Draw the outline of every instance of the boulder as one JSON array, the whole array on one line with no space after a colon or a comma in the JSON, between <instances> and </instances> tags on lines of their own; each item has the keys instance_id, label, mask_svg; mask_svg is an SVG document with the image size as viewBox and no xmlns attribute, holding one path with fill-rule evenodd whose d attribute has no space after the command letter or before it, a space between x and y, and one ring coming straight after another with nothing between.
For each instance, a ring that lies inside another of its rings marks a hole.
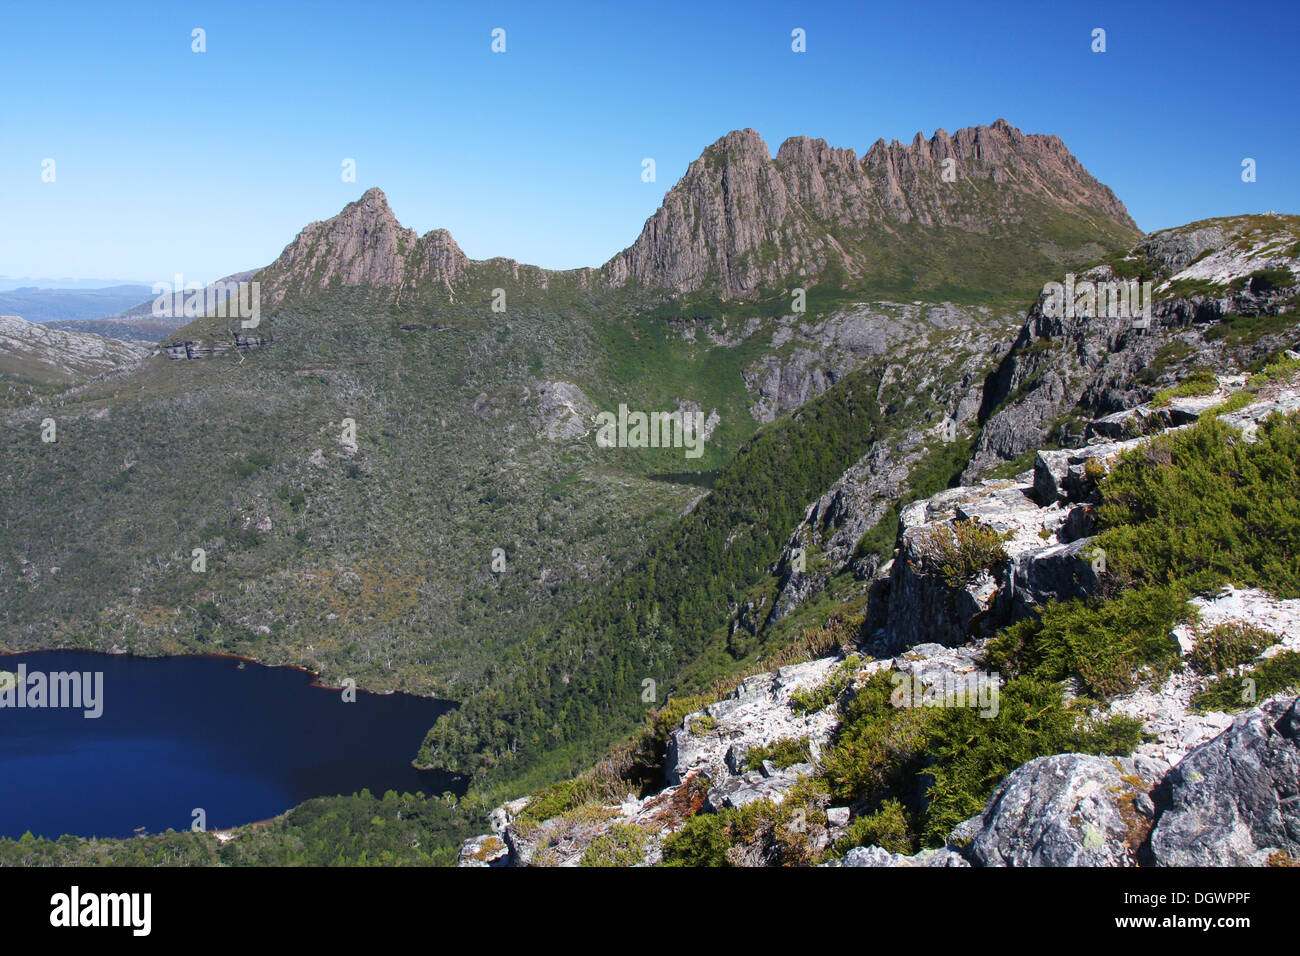
<instances>
[{"instance_id":1,"label":"boulder","mask_svg":"<svg viewBox=\"0 0 1300 956\"><path fill-rule=\"evenodd\" d=\"M1161 812L1151 839L1151 852L1158 866L1258 866L1286 859L1300 860L1300 698L1289 697L1268 702L1236 718L1226 731L1191 752L1169 774L1154 795Z\"/></svg>"},{"instance_id":2,"label":"boulder","mask_svg":"<svg viewBox=\"0 0 1300 956\"><path fill-rule=\"evenodd\" d=\"M1008 775L990 797L982 814L959 826L949 838L949 847L958 850L976 866L1135 866L1139 851L1151 830L1155 809L1148 792L1168 767L1157 761L1072 754L1063 754L1033 759Z\"/></svg>"}]
</instances>

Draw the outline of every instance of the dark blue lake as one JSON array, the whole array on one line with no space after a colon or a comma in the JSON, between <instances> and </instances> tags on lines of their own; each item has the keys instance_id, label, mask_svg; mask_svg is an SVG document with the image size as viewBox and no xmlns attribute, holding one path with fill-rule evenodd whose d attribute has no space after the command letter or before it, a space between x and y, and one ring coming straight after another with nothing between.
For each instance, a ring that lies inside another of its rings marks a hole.
<instances>
[{"instance_id":1,"label":"dark blue lake","mask_svg":"<svg viewBox=\"0 0 1300 956\"><path fill-rule=\"evenodd\" d=\"M0 671L16 673L23 664L30 679L23 686L34 695L41 681L35 674L102 672L102 716L88 720L83 708L17 707L17 688L8 680L9 706L0 706L0 836L18 837L27 831L53 839L67 832L81 836L130 837L139 826L153 832L191 829L195 807L204 809L208 831L270 818L311 797L354 793L366 787L378 796L389 790L435 794L463 790L444 772L415 770L410 764L428 729L453 703L408 695L355 693L356 702L345 702L341 691L312 686L314 678L306 672L214 657L149 658L67 651L0 656Z\"/></svg>"}]
</instances>

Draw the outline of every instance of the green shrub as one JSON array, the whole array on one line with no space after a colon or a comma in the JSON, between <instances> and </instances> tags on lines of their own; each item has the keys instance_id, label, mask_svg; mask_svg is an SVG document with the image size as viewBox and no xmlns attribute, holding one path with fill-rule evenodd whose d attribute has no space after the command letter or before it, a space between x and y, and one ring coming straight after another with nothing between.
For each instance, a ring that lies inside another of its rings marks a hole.
<instances>
[{"instance_id":1,"label":"green shrub","mask_svg":"<svg viewBox=\"0 0 1300 956\"><path fill-rule=\"evenodd\" d=\"M809 738L781 738L762 746L751 748L746 754L746 771L756 771L761 769L764 760L769 760L781 770L797 764L811 762L812 758Z\"/></svg>"},{"instance_id":2,"label":"green shrub","mask_svg":"<svg viewBox=\"0 0 1300 956\"><path fill-rule=\"evenodd\" d=\"M1261 662L1251 670L1238 675L1225 673L1216 678L1210 686L1193 696L1191 703L1194 710L1201 711L1220 710L1232 712L1254 706L1257 702L1285 691L1293 693L1300 692L1300 653L1285 650Z\"/></svg>"},{"instance_id":3,"label":"green shrub","mask_svg":"<svg viewBox=\"0 0 1300 956\"><path fill-rule=\"evenodd\" d=\"M1217 675L1254 660L1263 649L1277 643L1278 637L1255 626L1241 622L1229 622L1196 633L1195 645L1188 660L1193 669L1202 675Z\"/></svg>"},{"instance_id":4,"label":"green shrub","mask_svg":"<svg viewBox=\"0 0 1300 956\"><path fill-rule=\"evenodd\" d=\"M1004 775L1032 758L1064 752L1128 754L1141 738L1141 722L1130 718L1090 719L1066 704L1059 684L1026 677L1015 678L1000 689L998 715L981 718L978 708L895 707L891 701L894 681L888 673L873 675L844 709L844 719L822 761L821 777L833 802L878 802L882 810L872 822L858 824L863 831L894 842L888 848L911 846L911 827L886 805L891 798L915 815L915 827L925 845L939 845L956 823L978 813ZM917 797L920 774L934 777L922 803ZM853 839L860 839L863 833L851 831Z\"/></svg>"},{"instance_id":5,"label":"green shrub","mask_svg":"<svg viewBox=\"0 0 1300 956\"><path fill-rule=\"evenodd\" d=\"M1140 742L1141 722L1128 718L1088 722L1066 707L1060 685L1020 677L1003 686L997 717L985 718L971 708L947 708L931 730L925 750L935 758L930 771L935 779L927 794L929 802L924 815L923 843L932 846L941 845L955 825L980 812L994 789L1009 772L1037 757L1069 752L1126 755Z\"/></svg>"},{"instance_id":6,"label":"green shrub","mask_svg":"<svg viewBox=\"0 0 1300 956\"><path fill-rule=\"evenodd\" d=\"M841 856L856 846L877 846L892 853L909 855L915 852L915 842L906 812L900 800L891 798L883 802L877 811L869 815L858 817L852 821L844 837L837 843L836 850Z\"/></svg>"},{"instance_id":7,"label":"green shrub","mask_svg":"<svg viewBox=\"0 0 1300 956\"><path fill-rule=\"evenodd\" d=\"M1255 443L1243 442L1236 431L1215 418L1206 419L1183 431L1160 437L1122 456L1100 486L1102 504L1098 511L1098 544L1107 554L1107 570L1121 586L1176 586L1188 593L1213 591L1225 583L1262 588L1283 599L1300 596L1300 416L1273 415L1260 424Z\"/></svg>"},{"instance_id":8,"label":"green shrub","mask_svg":"<svg viewBox=\"0 0 1300 956\"><path fill-rule=\"evenodd\" d=\"M625 867L637 865L643 862L646 838L646 832L638 825L627 823L615 824L605 833L594 838L582 856L581 866L604 867Z\"/></svg>"},{"instance_id":9,"label":"green shrub","mask_svg":"<svg viewBox=\"0 0 1300 956\"><path fill-rule=\"evenodd\" d=\"M682 828L664 839L663 846L663 866L722 867L728 866L726 852L730 844L726 830L726 821L719 814L697 814L687 820Z\"/></svg>"},{"instance_id":10,"label":"green shrub","mask_svg":"<svg viewBox=\"0 0 1300 956\"><path fill-rule=\"evenodd\" d=\"M517 821L525 826L546 820L594 803L600 799L601 794L595 782L585 777L577 777L553 784L535 793L522 811L518 814Z\"/></svg>"},{"instance_id":11,"label":"green shrub","mask_svg":"<svg viewBox=\"0 0 1300 956\"><path fill-rule=\"evenodd\" d=\"M941 575L950 587L958 588L978 576L981 572L995 569L1007 561L1008 557L1003 545L1009 536L974 520L955 522L930 531L921 547L926 572Z\"/></svg>"},{"instance_id":12,"label":"green shrub","mask_svg":"<svg viewBox=\"0 0 1300 956\"><path fill-rule=\"evenodd\" d=\"M1218 389L1218 379L1213 373L1206 371L1198 371L1192 373L1184 378L1174 387L1157 392L1153 399L1153 404L1159 406L1168 404L1173 398L1200 396L1213 394Z\"/></svg>"},{"instance_id":13,"label":"green shrub","mask_svg":"<svg viewBox=\"0 0 1300 956\"><path fill-rule=\"evenodd\" d=\"M1148 587L1126 592L1112 600L1090 599L1048 604L1037 618L1026 619L1006 628L991 642L985 655L988 665L1003 672L1048 681L1076 680L1080 694L1104 698L1132 690L1142 672L1158 678L1177 668L1180 657L1179 646L1169 631L1193 613L1182 590L1174 587Z\"/></svg>"},{"instance_id":14,"label":"green shrub","mask_svg":"<svg viewBox=\"0 0 1300 956\"><path fill-rule=\"evenodd\" d=\"M1248 276L1240 276L1233 280L1230 287L1233 291L1242 291L1248 287L1253 292L1266 292L1278 288L1285 288L1296 285L1296 276L1289 268L1272 269L1256 270Z\"/></svg>"},{"instance_id":15,"label":"green shrub","mask_svg":"<svg viewBox=\"0 0 1300 956\"><path fill-rule=\"evenodd\" d=\"M914 777L924 759L930 726L938 719L939 709L894 707L891 701L895 684L890 672L881 672L871 676L842 709L842 721L831 746L823 755L820 773L833 800L843 804L896 791L915 790Z\"/></svg>"}]
</instances>

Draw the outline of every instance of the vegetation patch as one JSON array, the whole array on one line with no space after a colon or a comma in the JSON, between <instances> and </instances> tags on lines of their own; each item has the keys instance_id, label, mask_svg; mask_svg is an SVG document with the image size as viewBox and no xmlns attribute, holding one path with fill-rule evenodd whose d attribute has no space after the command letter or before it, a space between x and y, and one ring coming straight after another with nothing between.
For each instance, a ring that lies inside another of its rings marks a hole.
<instances>
[{"instance_id":1,"label":"vegetation patch","mask_svg":"<svg viewBox=\"0 0 1300 956\"><path fill-rule=\"evenodd\" d=\"M892 701L893 681L888 673L875 674L843 709L843 721L825 758L820 776L834 802L875 804L879 808L866 823L855 824L893 852L913 852L912 833L921 846L940 846L956 824L978 813L1004 775L1035 757L1067 752L1125 755L1140 741L1140 722L1123 717L1100 721L1087 717L1081 708L1067 706L1060 685L1028 677L1015 678L1001 688L998 715L989 718L972 708L896 707Z\"/></svg>"},{"instance_id":2,"label":"vegetation patch","mask_svg":"<svg viewBox=\"0 0 1300 956\"><path fill-rule=\"evenodd\" d=\"M921 546L925 572L941 576L950 587L960 588L984 572L995 570L1009 559L1003 545L1010 538L1010 533L1000 533L976 520L960 521L931 530Z\"/></svg>"},{"instance_id":3,"label":"vegetation patch","mask_svg":"<svg viewBox=\"0 0 1300 956\"><path fill-rule=\"evenodd\" d=\"M761 771L764 760L769 760L779 769L783 770L798 764L811 762L812 756L809 740L806 736L802 738L782 738L761 746L752 748L746 754L746 771Z\"/></svg>"},{"instance_id":4,"label":"vegetation patch","mask_svg":"<svg viewBox=\"0 0 1300 956\"><path fill-rule=\"evenodd\" d=\"M1193 670L1201 674L1217 676L1252 661L1266 648L1278 642L1277 636L1255 626L1242 622L1229 622L1206 629L1198 629L1194 634L1195 645L1187 660Z\"/></svg>"},{"instance_id":5,"label":"vegetation patch","mask_svg":"<svg viewBox=\"0 0 1300 956\"><path fill-rule=\"evenodd\" d=\"M1005 673L1029 676L1044 681L1074 680L1080 693L1102 699L1133 690L1142 677L1161 678L1179 666L1179 645L1170 633L1173 627L1193 614L1184 593L1178 588L1152 586L1126 592L1111 600L1092 599L1048 604L1038 617L1026 619L1004 629L988 646L987 663Z\"/></svg>"},{"instance_id":6,"label":"vegetation patch","mask_svg":"<svg viewBox=\"0 0 1300 956\"><path fill-rule=\"evenodd\" d=\"M1206 371L1194 372L1183 379L1174 387L1157 392L1153 399L1153 404L1157 406L1168 405L1173 398L1192 397L1212 394L1218 389L1218 379L1213 373Z\"/></svg>"},{"instance_id":7,"label":"vegetation patch","mask_svg":"<svg viewBox=\"0 0 1300 956\"><path fill-rule=\"evenodd\" d=\"M637 865L643 862L647 835L641 827L630 823L620 823L612 826L604 833L594 838L582 856L581 866L606 867L625 867Z\"/></svg>"},{"instance_id":8,"label":"vegetation patch","mask_svg":"<svg viewBox=\"0 0 1300 956\"><path fill-rule=\"evenodd\" d=\"M1248 708L1275 694L1300 692L1300 654L1293 651L1283 651L1258 663L1254 668L1237 674L1225 673L1220 675L1206 688L1195 695L1191 702L1193 709L1202 712L1217 710L1233 712Z\"/></svg>"}]
</instances>

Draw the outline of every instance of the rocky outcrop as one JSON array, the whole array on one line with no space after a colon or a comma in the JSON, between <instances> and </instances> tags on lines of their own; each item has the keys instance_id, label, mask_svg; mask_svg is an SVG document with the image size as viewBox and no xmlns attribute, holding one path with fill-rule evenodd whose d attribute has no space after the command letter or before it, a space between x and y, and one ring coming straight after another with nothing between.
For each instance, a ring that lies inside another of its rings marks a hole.
<instances>
[{"instance_id":1,"label":"rocky outcrop","mask_svg":"<svg viewBox=\"0 0 1300 956\"><path fill-rule=\"evenodd\" d=\"M95 334L61 331L27 321L17 316L0 316L0 352L23 369L24 376L33 380L70 381L130 368L139 363L149 352L144 347Z\"/></svg>"},{"instance_id":2,"label":"rocky outcrop","mask_svg":"<svg viewBox=\"0 0 1300 956\"><path fill-rule=\"evenodd\" d=\"M831 866L854 867L917 867L921 868L936 867L969 867L970 863L959 853L946 848L923 851L913 856L894 853L875 846L852 848L842 860L827 865Z\"/></svg>"},{"instance_id":3,"label":"rocky outcrop","mask_svg":"<svg viewBox=\"0 0 1300 956\"><path fill-rule=\"evenodd\" d=\"M781 739L807 739L813 758L817 756L825 745L836 722L835 715L825 709L806 715L797 714L791 707L791 700L796 691L816 687L826 682L840 662L838 658L826 658L747 678L727 698L687 717L670 738L665 774L669 785L680 783L691 772L703 773L716 787L727 787L730 778L744 775L745 755L751 750ZM770 785L760 784L765 791L773 789Z\"/></svg>"},{"instance_id":4,"label":"rocky outcrop","mask_svg":"<svg viewBox=\"0 0 1300 956\"><path fill-rule=\"evenodd\" d=\"M536 404L534 411L534 421L541 434L551 441L566 440L580 437L588 433L588 419L596 413L594 406L578 386L568 382L558 381L536 383L534 389Z\"/></svg>"},{"instance_id":5,"label":"rocky outcrop","mask_svg":"<svg viewBox=\"0 0 1300 956\"><path fill-rule=\"evenodd\" d=\"M899 545L882 599L885 609L876 620L873 644L881 653L894 653L918 643L931 642L953 646L975 640L1053 600L1066 600L1093 594L1098 583L1089 541L1092 529L1090 496L1096 485L1075 487L1040 504L1035 488L1048 485L1048 464L1040 458L1037 468L1015 479L986 481L977 486L951 489L905 507L900 514ZM956 583L944 568L950 551L961 547L957 535L973 531L987 536L984 564Z\"/></svg>"},{"instance_id":6,"label":"rocky outcrop","mask_svg":"<svg viewBox=\"0 0 1300 956\"><path fill-rule=\"evenodd\" d=\"M234 350L245 351L263 348L274 342L274 335L253 335L234 332L227 334L217 334L209 341L187 340L168 342L160 345L161 352L170 360L194 360L208 358Z\"/></svg>"},{"instance_id":7,"label":"rocky outcrop","mask_svg":"<svg viewBox=\"0 0 1300 956\"><path fill-rule=\"evenodd\" d=\"M1157 233L1135 246L1130 255L1155 282L1149 316L1136 321L1118 309L1107 310L1107 297L1098 291L1095 307L1065 317L1053 304L1059 301L1045 293L1030 311L1014 345L987 383L981 413L983 425L963 481L975 481L1001 462L1012 461L1055 437L1065 443L1095 436L1099 441L1127 436L1140 417L1132 411L1193 368L1211 368L1229 374L1242 362L1221 339L1206 332L1227 315L1277 315L1292 309L1300 274L1300 217L1279 217L1276 230L1257 235L1236 219ZM1187 403L1184 417L1177 408L1146 408L1142 414L1157 417L1145 430L1187 423L1196 403ZM1300 342L1294 329L1262 336L1249 347L1253 357ZM1077 282L1107 283L1118 281L1112 266L1104 265L1080 273ZM1291 278L1279 286L1256 283L1253 272L1267 267ZM1098 420L1086 436L1069 418ZM1195 293L1176 295L1190 283L1199 283Z\"/></svg>"},{"instance_id":8,"label":"rocky outcrop","mask_svg":"<svg viewBox=\"0 0 1300 956\"><path fill-rule=\"evenodd\" d=\"M262 302L267 309L277 306L288 297L308 297L336 285L369 287L382 290L397 290L424 280L450 289L463 274L469 261L446 230L433 230L421 237L398 223L381 189L372 188L330 220L310 223L260 275Z\"/></svg>"}]
</instances>

